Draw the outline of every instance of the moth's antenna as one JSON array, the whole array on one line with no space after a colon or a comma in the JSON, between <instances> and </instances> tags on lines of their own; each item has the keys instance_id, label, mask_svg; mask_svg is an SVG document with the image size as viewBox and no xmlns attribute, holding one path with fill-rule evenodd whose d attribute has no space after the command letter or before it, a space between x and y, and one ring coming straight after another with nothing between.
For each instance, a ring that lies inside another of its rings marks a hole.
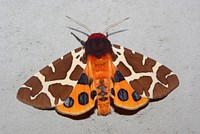
<instances>
[{"instance_id":1,"label":"moth's antenna","mask_svg":"<svg viewBox=\"0 0 200 134\"><path fill-rule=\"evenodd\" d=\"M85 44L85 42L79 38L73 33L71 32L72 35L84 46Z\"/></svg>"},{"instance_id":2,"label":"moth's antenna","mask_svg":"<svg viewBox=\"0 0 200 134\"><path fill-rule=\"evenodd\" d=\"M104 35L110 28L112 28L117 25L127 20L128 19L130 18L128 17L124 19L114 23L108 26L103 32Z\"/></svg>"},{"instance_id":3,"label":"moth's antenna","mask_svg":"<svg viewBox=\"0 0 200 134\"><path fill-rule=\"evenodd\" d=\"M90 36L88 34L80 30L70 27L67 27L70 29L81 33L87 36Z\"/></svg>"},{"instance_id":4,"label":"moth's antenna","mask_svg":"<svg viewBox=\"0 0 200 134\"><path fill-rule=\"evenodd\" d=\"M76 20L75 20L68 16L66 16L67 18L79 25L86 29L86 30L90 32L90 34L92 34L91 30L84 24L81 23Z\"/></svg>"},{"instance_id":5,"label":"moth's antenna","mask_svg":"<svg viewBox=\"0 0 200 134\"><path fill-rule=\"evenodd\" d=\"M125 30L114 31L116 32L108 33L106 31L106 35L107 37L111 35L123 32L128 30L130 29L123 29Z\"/></svg>"}]
</instances>

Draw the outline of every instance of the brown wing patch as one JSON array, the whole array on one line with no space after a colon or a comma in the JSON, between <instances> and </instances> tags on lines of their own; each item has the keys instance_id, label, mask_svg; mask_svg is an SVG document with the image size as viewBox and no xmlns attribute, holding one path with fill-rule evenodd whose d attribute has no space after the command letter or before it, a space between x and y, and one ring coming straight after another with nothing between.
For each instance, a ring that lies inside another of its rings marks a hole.
<instances>
[{"instance_id":1,"label":"brown wing patch","mask_svg":"<svg viewBox=\"0 0 200 134\"><path fill-rule=\"evenodd\" d=\"M175 89L178 85L177 83L179 83L178 80L177 76L175 75L171 75L173 76L169 76L167 80L168 80L168 83L170 83L168 87L166 87L159 83L156 83L155 87L154 88L153 96L156 98L162 98L162 97L167 95L165 94L168 94Z\"/></svg>"},{"instance_id":2,"label":"brown wing patch","mask_svg":"<svg viewBox=\"0 0 200 134\"><path fill-rule=\"evenodd\" d=\"M37 108L46 109L51 108L51 105L49 97L44 93L39 94L33 101L32 99L32 102L33 106Z\"/></svg>"},{"instance_id":3,"label":"brown wing patch","mask_svg":"<svg viewBox=\"0 0 200 134\"><path fill-rule=\"evenodd\" d=\"M162 66L159 67L157 71L157 79L163 83L166 84L168 83L166 77L166 76L172 72L171 70L162 65Z\"/></svg>"},{"instance_id":4,"label":"brown wing patch","mask_svg":"<svg viewBox=\"0 0 200 134\"><path fill-rule=\"evenodd\" d=\"M116 53L119 55L121 55L121 53L119 52Z\"/></svg>"},{"instance_id":5,"label":"brown wing patch","mask_svg":"<svg viewBox=\"0 0 200 134\"><path fill-rule=\"evenodd\" d=\"M31 104L31 98L30 100L31 93L30 89L25 87L21 87L18 92L17 95L17 99L18 99L23 102L29 104Z\"/></svg>"},{"instance_id":6,"label":"brown wing patch","mask_svg":"<svg viewBox=\"0 0 200 134\"><path fill-rule=\"evenodd\" d=\"M117 60L116 59L119 57L117 55L113 53L112 56L112 60L113 62Z\"/></svg>"},{"instance_id":7,"label":"brown wing patch","mask_svg":"<svg viewBox=\"0 0 200 134\"><path fill-rule=\"evenodd\" d=\"M85 54L80 58L80 61L84 64L88 63L87 62L87 58Z\"/></svg>"},{"instance_id":8,"label":"brown wing patch","mask_svg":"<svg viewBox=\"0 0 200 134\"><path fill-rule=\"evenodd\" d=\"M118 49L120 49L120 45L118 45L114 44L113 46Z\"/></svg>"},{"instance_id":9,"label":"brown wing patch","mask_svg":"<svg viewBox=\"0 0 200 134\"><path fill-rule=\"evenodd\" d=\"M131 71L125 66L123 62L120 61L117 67L123 75L125 77L130 76L131 75Z\"/></svg>"},{"instance_id":10,"label":"brown wing patch","mask_svg":"<svg viewBox=\"0 0 200 134\"><path fill-rule=\"evenodd\" d=\"M71 74L70 77L71 80L78 80L80 76L80 75L83 71L83 68L79 65L77 65Z\"/></svg>"},{"instance_id":11,"label":"brown wing patch","mask_svg":"<svg viewBox=\"0 0 200 134\"><path fill-rule=\"evenodd\" d=\"M128 63L136 73L145 72L153 72L153 70L152 69L156 62L153 60L149 58L146 59L144 64L142 63L143 61L143 57L144 59L143 55L139 54L140 53L136 53L132 54L134 53L130 50L125 48L124 51L125 49L124 53L126 60Z\"/></svg>"},{"instance_id":12,"label":"brown wing patch","mask_svg":"<svg viewBox=\"0 0 200 134\"><path fill-rule=\"evenodd\" d=\"M80 51L81 51L82 48L80 47L78 48L77 48L74 50L75 52L76 53Z\"/></svg>"},{"instance_id":13,"label":"brown wing patch","mask_svg":"<svg viewBox=\"0 0 200 134\"><path fill-rule=\"evenodd\" d=\"M56 106L58 103L60 98L62 101L65 101L67 97L68 97L71 92L73 88L72 86L66 85L62 85L59 83L55 83L57 84L53 84L49 86L49 91L55 99L55 102L54 102Z\"/></svg>"},{"instance_id":14,"label":"brown wing patch","mask_svg":"<svg viewBox=\"0 0 200 134\"><path fill-rule=\"evenodd\" d=\"M37 77L33 76L31 78L25 82L25 85L29 87L32 87L32 90L30 91L30 95L33 97L41 91L43 87L41 82Z\"/></svg>"},{"instance_id":15,"label":"brown wing patch","mask_svg":"<svg viewBox=\"0 0 200 134\"><path fill-rule=\"evenodd\" d=\"M47 66L43 69L40 71L41 74L45 76L45 81L49 81L63 79L66 77L67 73L71 67L72 63L72 61L73 57L72 57L71 53L69 53L67 54L63 57L63 59L60 58L52 63L55 70L56 71L52 70L52 68L48 66Z\"/></svg>"},{"instance_id":16,"label":"brown wing patch","mask_svg":"<svg viewBox=\"0 0 200 134\"><path fill-rule=\"evenodd\" d=\"M130 85L135 89L136 89L136 90L141 96L143 93L143 91L148 98L150 95L148 91L149 90L152 83L152 78L148 76L142 76L144 77L140 77L139 79L136 79L132 81L130 81Z\"/></svg>"},{"instance_id":17,"label":"brown wing patch","mask_svg":"<svg viewBox=\"0 0 200 134\"><path fill-rule=\"evenodd\" d=\"M160 82L161 83L156 83L153 91L153 96L156 98L161 98L165 96L175 89L179 84L179 82L178 77L174 74L169 74L173 72L172 71L166 67L165 66L161 66L161 68L160 66L157 72L157 77Z\"/></svg>"},{"instance_id":18,"label":"brown wing patch","mask_svg":"<svg viewBox=\"0 0 200 134\"><path fill-rule=\"evenodd\" d=\"M31 90L29 88L23 87L21 88L20 88L17 94L17 98L24 103L31 105L34 107L36 107L40 109L47 109L51 108L51 105L50 100L46 94L42 93L36 97L36 98L32 100L31 97Z\"/></svg>"}]
</instances>

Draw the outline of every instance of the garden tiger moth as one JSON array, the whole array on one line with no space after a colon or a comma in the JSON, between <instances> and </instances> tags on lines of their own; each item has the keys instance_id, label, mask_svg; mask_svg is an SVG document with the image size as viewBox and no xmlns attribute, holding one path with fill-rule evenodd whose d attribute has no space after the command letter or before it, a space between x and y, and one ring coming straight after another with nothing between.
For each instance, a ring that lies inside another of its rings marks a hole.
<instances>
[{"instance_id":1,"label":"garden tiger moth","mask_svg":"<svg viewBox=\"0 0 200 134\"><path fill-rule=\"evenodd\" d=\"M55 108L57 112L66 115L76 116L87 112L95 106L97 106L99 115L106 115L111 112L110 103L113 102L115 106L128 110L135 110L148 104L150 99L158 99L163 98L166 96L178 86L179 82L178 78L170 69L156 61L148 57L119 45L111 44L106 35L99 33L92 33L85 42L81 40L72 33L83 46L72 51L48 65L25 82L18 91L17 98L21 101L34 107L41 109L48 109ZM121 21L117 23L115 24L121 23ZM79 22L72 20L77 23Z\"/></svg>"}]
</instances>

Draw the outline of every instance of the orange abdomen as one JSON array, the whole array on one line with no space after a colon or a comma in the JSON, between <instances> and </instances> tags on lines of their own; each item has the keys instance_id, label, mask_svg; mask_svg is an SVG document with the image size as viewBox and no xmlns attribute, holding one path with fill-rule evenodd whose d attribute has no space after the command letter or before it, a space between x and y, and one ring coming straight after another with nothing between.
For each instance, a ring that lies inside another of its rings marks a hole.
<instances>
[{"instance_id":1,"label":"orange abdomen","mask_svg":"<svg viewBox=\"0 0 200 134\"><path fill-rule=\"evenodd\" d=\"M106 54L106 55L99 59L93 56L88 56L88 62L89 76L93 79L93 83L92 88L95 88L97 93L97 100L98 114L102 115L106 115L110 113L111 112L110 105L110 90L112 87L111 77L113 76L113 66L110 54Z\"/></svg>"}]
</instances>

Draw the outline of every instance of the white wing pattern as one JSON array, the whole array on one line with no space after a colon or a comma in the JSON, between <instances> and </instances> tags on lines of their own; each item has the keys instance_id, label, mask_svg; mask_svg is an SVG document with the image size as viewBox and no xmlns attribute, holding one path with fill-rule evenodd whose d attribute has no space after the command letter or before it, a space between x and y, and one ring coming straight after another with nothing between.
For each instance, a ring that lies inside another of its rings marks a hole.
<instances>
[{"instance_id":1,"label":"white wing pattern","mask_svg":"<svg viewBox=\"0 0 200 134\"><path fill-rule=\"evenodd\" d=\"M65 101L71 92L78 80L86 65L86 61L84 58L84 53L85 51L83 47L79 47L53 62L41 70L29 79L22 85L17 94L17 98L21 101L25 103L33 106L40 109L49 109L61 104Z\"/></svg>"},{"instance_id":2,"label":"white wing pattern","mask_svg":"<svg viewBox=\"0 0 200 134\"><path fill-rule=\"evenodd\" d=\"M85 68L86 67L87 59L84 54L86 50L82 47L80 47L67 54L53 62L41 70L29 79L22 85L17 94L17 98L24 103L25 103L40 109L50 109L55 107L65 102L69 95L73 89ZM179 82L178 77L169 69L165 66L154 60L150 58L128 49L118 45L112 45L113 53L113 62L114 64L128 82L134 90L135 90L143 97L151 99L158 99L162 98L166 96L173 90L178 86Z\"/></svg>"},{"instance_id":3,"label":"white wing pattern","mask_svg":"<svg viewBox=\"0 0 200 134\"><path fill-rule=\"evenodd\" d=\"M141 95L150 99L158 99L162 98L166 96L179 85L179 81L177 76L169 69L165 66L154 60L146 56L145 56L133 51L121 46L117 45L113 45L112 48L115 55L115 58L113 58L113 62L114 64L123 75L128 82L129 82L133 89L134 89Z\"/></svg>"}]
</instances>

